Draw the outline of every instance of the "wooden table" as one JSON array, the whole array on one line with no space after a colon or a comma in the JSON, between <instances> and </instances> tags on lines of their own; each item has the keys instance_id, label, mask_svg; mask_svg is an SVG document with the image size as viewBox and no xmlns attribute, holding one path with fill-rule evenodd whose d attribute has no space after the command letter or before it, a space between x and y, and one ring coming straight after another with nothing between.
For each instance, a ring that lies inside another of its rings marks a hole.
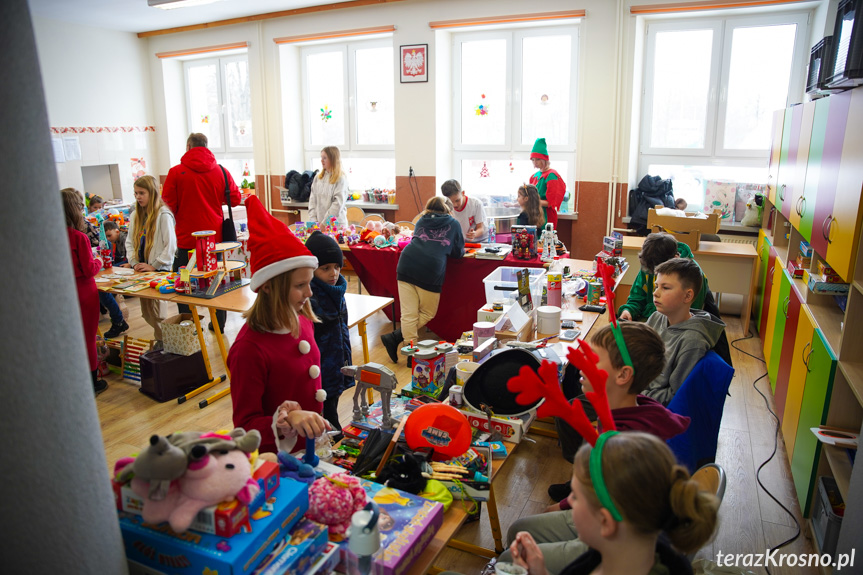
<instances>
[{"instance_id":1,"label":"wooden table","mask_svg":"<svg viewBox=\"0 0 863 575\"><path fill-rule=\"evenodd\" d=\"M247 284L226 294L210 299L192 297L185 295L176 295L173 300L175 303L189 305L196 322L196 326L202 334L198 325L196 306L208 307L217 338L220 352L225 363L225 368L230 379L230 373L227 364L227 352L222 335L215 317L215 311L220 310L242 313L251 308L256 298L256 294L252 290ZM369 353L366 329L366 319L394 302L392 298L346 293L345 297L348 310L348 327L357 326L362 341L365 364L369 362ZM230 387L200 402L199 407L203 408L230 393ZM187 394L184 398L189 398L209 389L210 385L205 385Z\"/></svg>"},{"instance_id":2,"label":"wooden table","mask_svg":"<svg viewBox=\"0 0 863 575\"><path fill-rule=\"evenodd\" d=\"M757 253L754 246L746 244L701 241L698 250L694 250L694 256L707 278L711 290L723 293L738 293L743 295L743 306L741 318L744 333L748 333L753 299L755 294ZM641 267L637 256L642 247L645 237L624 236L622 254L629 264L631 268L622 281L623 285L632 285Z\"/></svg>"}]
</instances>

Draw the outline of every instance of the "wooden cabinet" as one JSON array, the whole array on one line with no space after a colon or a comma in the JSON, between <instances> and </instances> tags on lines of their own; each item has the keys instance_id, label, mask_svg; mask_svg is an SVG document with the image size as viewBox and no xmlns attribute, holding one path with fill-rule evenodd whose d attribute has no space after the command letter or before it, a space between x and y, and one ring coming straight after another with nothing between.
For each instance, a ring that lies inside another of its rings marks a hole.
<instances>
[{"instance_id":1,"label":"wooden cabinet","mask_svg":"<svg viewBox=\"0 0 863 575\"><path fill-rule=\"evenodd\" d=\"M836 369L836 358L823 336L821 330L815 330L812 340L811 353L807 362L807 372L791 464L792 473L799 501L804 517L808 517L810 512L821 448L821 444L809 429L826 423L830 398Z\"/></svg>"},{"instance_id":2,"label":"wooden cabinet","mask_svg":"<svg viewBox=\"0 0 863 575\"><path fill-rule=\"evenodd\" d=\"M793 206L792 216L797 213L799 224L792 223L799 231L801 235L806 241L811 243L814 215L821 172L824 147L827 129L827 122L830 98L818 99L814 104L814 109L810 139L806 173L803 191ZM811 103L805 105L810 107Z\"/></svg>"},{"instance_id":3,"label":"wooden cabinet","mask_svg":"<svg viewBox=\"0 0 863 575\"><path fill-rule=\"evenodd\" d=\"M775 382L772 382L777 413L781 413L784 409L795 344L802 304L802 298L787 273L782 277L789 282L789 293L785 306L785 320Z\"/></svg>"},{"instance_id":4,"label":"wooden cabinet","mask_svg":"<svg viewBox=\"0 0 863 575\"><path fill-rule=\"evenodd\" d=\"M811 351L812 340L815 329L815 321L808 307L802 305L796 331L790 372L787 384L786 394L781 407L779 398L775 398L776 404L776 413L780 420L783 437L786 445L786 451L790 460L793 455L806 377L808 373L807 365Z\"/></svg>"},{"instance_id":5,"label":"wooden cabinet","mask_svg":"<svg viewBox=\"0 0 863 575\"><path fill-rule=\"evenodd\" d=\"M762 339L763 349L765 360L768 366L768 374L773 350L774 333L776 326L777 311L784 298L781 294L781 279L784 274L784 270L778 260L774 257L774 265L772 268L772 278L769 295L770 300L767 312L765 333Z\"/></svg>"},{"instance_id":6,"label":"wooden cabinet","mask_svg":"<svg viewBox=\"0 0 863 575\"><path fill-rule=\"evenodd\" d=\"M778 176L783 130L785 114L785 110L780 109L775 111L773 115L773 123L771 141L771 150L769 159L767 187L768 197L771 203L776 204L775 194Z\"/></svg>"},{"instance_id":7,"label":"wooden cabinet","mask_svg":"<svg viewBox=\"0 0 863 575\"><path fill-rule=\"evenodd\" d=\"M766 325L766 316L769 305L769 297L770 289L766 287L769 280L772 285L772 266L775 261L775 254L771 260L771 244L763 229L759 231L759 236L757 249L759 256L757 276L758 280L757 293L756 324L759 334L763 338L763 325Z\"/></svg>"},{"instance_id":8,"label":"wooden cabinet","mask_svg":"<svg viewBox=\"0 0 863 575\"><path fill-rule=\"evenodd\" d=\"M816 106L816 102L810 102L802 105L801 121L798 144L796 153L795 168L792 178L792 187L788 204L788 218L794 228L799 229L802 215L801 209L805 191L805 184L809 162L811 139Z\"/></svg>"},{"instance_id":9,"label":"wooden cabinet","mask_svg":"<svg viewBox=\"0 0 863 575\"><path fill-rule=\"evenodd\" d=\"M778 274L775 280L779 282L778 297L775 301L774 326L768 340L771 350L769 357L765 356L768 366L768 375L774 394L776 390L777 375L779 368L790 304L791 281L788 273L777 265Z\"/></svg>"},{"instance_id":10,"label":"wooden cabinet","mask_svg":"<svg viewBox=\"0 0 863 575\"><path fill-rule=\"evenodd\" d=\"M791 207L791 200L795 183L797 178L797 156L799 149L803 112L803 107L798 105L786 110L783 131L776 196L776 207L786 219L790 219Z\"/></svg>"}]
</instances>

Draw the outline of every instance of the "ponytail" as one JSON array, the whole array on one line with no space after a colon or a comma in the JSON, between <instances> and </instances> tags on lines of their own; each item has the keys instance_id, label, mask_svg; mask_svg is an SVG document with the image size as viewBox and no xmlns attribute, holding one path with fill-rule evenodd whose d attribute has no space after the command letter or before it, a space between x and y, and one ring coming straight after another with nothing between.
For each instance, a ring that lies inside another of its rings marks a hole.
<instances>
[{"instance_id":1,"label":"ponytail","mask_svg":"<svg viewBox=\"0 0 863 575\"><path fill-rule=\"evenodd\" d=\"M674 547L685 553L695 552L703 546L712 536L717 522L718 500L714 495L702 490L700 484L691 478L688 472L684 467L677 465L671 471L671 487L669 495L670 510L672 515L665 529Z\"/></svg>"}]
</instances>

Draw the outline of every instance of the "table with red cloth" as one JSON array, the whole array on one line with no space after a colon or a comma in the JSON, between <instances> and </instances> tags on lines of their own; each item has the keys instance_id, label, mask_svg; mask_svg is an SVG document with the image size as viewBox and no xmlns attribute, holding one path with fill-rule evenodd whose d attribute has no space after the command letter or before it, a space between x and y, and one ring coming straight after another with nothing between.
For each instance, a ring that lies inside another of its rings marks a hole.
<instances>
[{"instance_id":1,"label":"table with red cloth","mask_svg":"<svg viewBox=\"0 0 863 575\"><path fill-rule=\"evenodd\" d=\"M434 319L426 327L444 340L452 342L457 340L462 332L472 330L479 309L487 303L483 280L498 267L542 267L544 263L537 258L531 260L518 260L510 253L504 260L479 259L474 257L447 260L446 275L438 311ZM400 253L397 248L379 248L357 243L344 252L367 291L372 295L395 298L393 312L388 308L383 311L392 319L397 320L400 314L396 271ZM399 314L394 318L390 317L392 313Z\"/></svg>"}]
</instances>

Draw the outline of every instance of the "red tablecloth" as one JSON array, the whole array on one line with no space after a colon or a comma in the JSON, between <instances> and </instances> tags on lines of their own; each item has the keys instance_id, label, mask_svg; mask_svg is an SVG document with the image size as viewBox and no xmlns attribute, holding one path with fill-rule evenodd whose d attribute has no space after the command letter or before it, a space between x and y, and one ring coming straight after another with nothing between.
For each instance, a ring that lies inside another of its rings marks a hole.
<instances>
[{"instance_id":1,"label":"red tablecloth","mask_svg":"<svg viewBox=\"0 0 863 575\"><path fill-rule=\"evenodd\" d=\"M444 340L453 342L465 331L471 330L477 317L477 312L486 302L483 279L499 267L542 267L543 263L538 258L528 261L514 259L510 253L505 260L492 260L471 258L449 259L447 263L446 278L442 289L440 305L436 317L428 324L428 328ZM396 313L400 315L396 272L399 255L397 248L379 249L361 244L352 246L350 251L345 254L368 292L373 295L395 298ZM389 316L391 312L388 306L384 311Z\"/></svg>"}]
</instances>

